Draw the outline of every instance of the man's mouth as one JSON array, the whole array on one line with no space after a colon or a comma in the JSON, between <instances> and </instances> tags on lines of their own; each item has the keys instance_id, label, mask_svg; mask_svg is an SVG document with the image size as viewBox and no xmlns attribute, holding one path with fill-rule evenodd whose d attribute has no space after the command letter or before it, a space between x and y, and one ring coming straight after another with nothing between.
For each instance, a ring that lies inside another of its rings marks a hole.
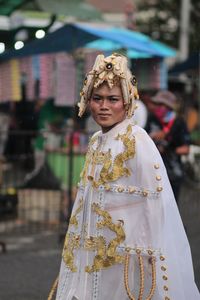
<instances>
[{"instance_id":1,"label":"man's mouth","mask_svg":"<svg viewBox=\"0 0 200 300\"><path fill-rule=\"evenodd\" d=\"M111 116L110 114L97 114L102 117L106 117Z\"/></svg>"}]
</instances>

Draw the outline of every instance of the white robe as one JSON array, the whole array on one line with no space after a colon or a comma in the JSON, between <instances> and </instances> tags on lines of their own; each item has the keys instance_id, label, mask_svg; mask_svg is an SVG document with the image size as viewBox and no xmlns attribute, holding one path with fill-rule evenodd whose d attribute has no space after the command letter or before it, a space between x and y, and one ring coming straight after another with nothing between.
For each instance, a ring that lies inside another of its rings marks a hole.
<instances>
[{"instance_id":1,"label":"white robe","mask_svg":"<svg viewBox=\"0 0 200 300\"><path fill-rule=\"evenodd\" d=\"M190 249L184 229L161 157L153 142L142 128L133 124L130 119L126 119L108 132L104 134L100 131L93 136L90 143L85 165L74 206L64 246L56 299L61 300L111 300L124 300L131 299L178 300L195 300L200 299L199 292L195 284Z\"/></svg>"}]
</instances>

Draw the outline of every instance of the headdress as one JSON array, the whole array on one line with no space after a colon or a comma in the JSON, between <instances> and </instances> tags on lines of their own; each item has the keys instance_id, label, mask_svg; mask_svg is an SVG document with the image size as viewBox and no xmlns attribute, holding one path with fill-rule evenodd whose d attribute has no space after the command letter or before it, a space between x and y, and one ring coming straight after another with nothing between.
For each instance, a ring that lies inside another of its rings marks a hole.
<instances>
[{"instance_id":1,"label":"headdress","mask_svg":"<svg viewBox=\"0 0 200 300\"><path fill-rule=\"evenodd\" d=\"M127 62L127 58L122 55L114 53L111 56L105 57L101 54L97 56L96 60L92 69L85 78L83 88L80 94L81 98L80 102L78 103L79 109L79 116L81 117L85 111L87 106L88 101L91 96L93 88L99 87L103 82L107 82L108 85L111 89L118 82L120 82L122 91L123 97L124 102L127 108L127 116L130 117L132 116L136 106L135 100L139 98L137 88L137 82L135 76L132 75L128 67Z\"/></svg>"}]
</instances>

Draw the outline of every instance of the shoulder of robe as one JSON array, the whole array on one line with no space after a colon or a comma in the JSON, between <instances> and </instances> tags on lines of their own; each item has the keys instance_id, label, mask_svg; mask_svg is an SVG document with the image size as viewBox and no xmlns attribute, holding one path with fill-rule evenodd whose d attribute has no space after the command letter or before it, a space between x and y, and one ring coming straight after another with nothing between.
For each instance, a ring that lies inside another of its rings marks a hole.
<instances>
[{"instance_id":1,"label":"shoulder of robe","mask_svg":"<svg viewBox=\"0 0 200 300\"><path fill-rule=\"evenodd\" d=\"M90 137L89 146L93 145L97 139L101 132L102 131L98 131L96 132Z\"/></svg>"}]
</instances>

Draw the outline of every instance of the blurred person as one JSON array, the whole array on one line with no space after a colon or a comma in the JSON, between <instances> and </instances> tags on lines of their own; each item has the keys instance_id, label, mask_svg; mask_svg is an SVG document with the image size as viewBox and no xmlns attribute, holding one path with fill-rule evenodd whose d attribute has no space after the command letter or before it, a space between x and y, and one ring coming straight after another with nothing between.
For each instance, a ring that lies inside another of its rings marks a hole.
<instances>
[{"instance_id":1,"label":"blurred person","mask_svg":"<svg viewBox=\"0 0 200 300\"><path fill-rule=\"evenodd\" d=\"M199 110L199 106L197 101L191 101L191 102L187 108L186 112L185 113L187 126L191 137L191 143L195 145L200 145L200 121L199 117L200 115Z\"/></svg>"},{"instance_id":2,"label":"blurred person","mask_svg":"<svg viewBox=\"0 0 200 300\"><path fill-rule=\"evenodd\" d=\"M187 109L186 116L187 127L189 131L190 132L191 132L196 129L199 124L199 119L198 104L196 103L191 104Z\"/></svg>"},{"instance_id":3,"label":"blurred person","mask_svg":"<svg viewBox=\"0 0 200 300\"><path fill-rule=\"evenodd\" d=\"M147 124L146 129L150 136L154 141L158 148L160 152L166 168L172 187L177 203L178 203L179 196L181 185L183 181L184 176L184 172L181 157L189 153L190 135L188 131L186 123L183 117L179 112L179 104L176 95L169 91L160 91L153 97L152 97L149 105L150 109L150 113Z\"/></svg>"},{"instance_id":4,"label":"blurred person","mask_svg":"<svg viewBox=\"0 0 200 300\"><path fill-rule=\"evenodd\" d=\"M51 290L48 299L52 299L54 292L57 288L56 300L88 300L97 299L101 300L110 299L120 300L125 299L172 299L177 300L200 299L200 295L194 282L193 268L190 249L162 159L153 141L143 129L134 123L132 118L138 97L136 78L131 73L127 65L127 58L117 53L110 56L98 55L91 71L86 77L81 95L79 116L83 115L88 105L94 119L101 128L90 140L89 147L77 194L67 232L63 250L60 273Z\"/></svg>"},{"instance_id":5,"label":"blurred person","mask_svg":"<svg viewBox=\"0 0 200 300\"><path fill-rule=\"evenodd\" d=\"M3 159L5 148L8 137L8 132L9 128L10 118L8 114L0 111L0 159Z\"/></svg>"}]
</instances>

